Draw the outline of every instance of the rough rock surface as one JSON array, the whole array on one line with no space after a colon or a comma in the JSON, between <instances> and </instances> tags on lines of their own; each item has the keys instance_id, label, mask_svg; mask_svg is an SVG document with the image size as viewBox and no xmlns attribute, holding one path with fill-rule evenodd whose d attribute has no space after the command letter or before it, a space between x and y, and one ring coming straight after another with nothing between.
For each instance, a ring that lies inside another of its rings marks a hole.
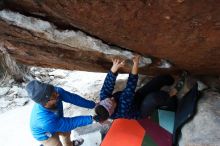
<instances>
[{"instance_id":1,"label":"rough rock surface","mask_svg":"<svg viewBox=\"0 0 220 146\"><path fill-rule=\"evenodd\" d=\"M220 104L220 94L217 92L211 91L207 91L201 98L198 104L197 114L196 115L193 119L192 121L191 121L183 127L182 132L182 138L180 141L180 146L193 146L197 145L206 146L219 146L220 144L220 137L219 133L220 129L220 108L219 110Z\"/></svg>"},{"instance_id":2,"label":"rough rock surface","mask_svg":"<svg viewBox=\"0 0 220 146\"><path fill-rule=\"evenodd\" d=\"M115 57L119 57L125 59L130 65L133 54L131 51L123 50L117 47L112 47L103 43L101 41L89 36L86 36L83 32L70 30L60 30L50 23L49 22L38 19L32 17L28 17L20 14L9 11L2 10L0 12L0 16L2 20L6 21L5 26L1 33L3 34L0 49L3 53L7 53L14 57L18 61L25 64L41 66L50 67L55 67L69 69L92 71L106 71L109 67L111 58ZM140 64L141 71L144 72L147 65L152 63L152 59L142 56ZM162 68L169 68L172 66L167 62L163 61L160 66ZM129 72L129 65L122 70L125 72ZM5 29L10 26L11 30Z\"/></svg>"},{"instance_id":3,"label":"rough rock surface","mask_svg":"<svg viewBox=\"0 0 220 146\"><path fill-rule=\"evenodd\" d=\"M197 0L193 1L189 0L149 0L145 1L141 0L133 1L108 1L104 0L90 1L86 1L50 0L46 1L42 0L3 0L0 7L10 9L14 11L20 12L26 15L42 19L53 23L61 29L79 29L108 43L136 52L140 53L144 56L149 56L159 59L166 59L174 65L175 69L182 69L187 70L195 74L207 74L218 75L220 72L220 63L218 60L220 56L220 1L218 0ZM19 61L24 63L50 67L96 71L105 71L110 65L109 57L100 52L87 50L82 51L80 47L74 47L54 41L48 40L44 33L35 32L16 26L9 25L5 20L0 20L0 33L1 39L10 54ZM155 74L165 69L158 69L155 64L149 70ZM128 68L123 70L128 72ZM170 72L174 70L165 70Z\"/></svg>"}]
</instances>

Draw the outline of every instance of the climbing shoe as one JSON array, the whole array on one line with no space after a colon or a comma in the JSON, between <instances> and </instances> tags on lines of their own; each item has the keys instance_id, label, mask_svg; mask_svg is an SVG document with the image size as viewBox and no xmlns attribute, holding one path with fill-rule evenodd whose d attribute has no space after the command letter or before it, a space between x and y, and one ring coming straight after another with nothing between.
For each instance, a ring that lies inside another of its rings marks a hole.
<instances>
[{"instance_id":1,"label":"climbing shoe","mask_svg":"<svg viewBox=\"0 0 220 146\"><path fill-rule=\"evenodd\" d=\"M183 88L186 81L186 79L188 75L188 74L185 70L181 75L179 80L177 82L174 88L178 91L176 92L178 92Z\"/></svg>"},{"instance_id":2,"label":"climbing shoe","mask_svg":"<svg viewBox=\"0 0 220 146\"><path fill-rule=\"evenodd\" d=\"M79 146L83 144L84 143L84 139L80 138L81 139L77 139L73 141L73 146Z\"/></svg>"}]
</instances>

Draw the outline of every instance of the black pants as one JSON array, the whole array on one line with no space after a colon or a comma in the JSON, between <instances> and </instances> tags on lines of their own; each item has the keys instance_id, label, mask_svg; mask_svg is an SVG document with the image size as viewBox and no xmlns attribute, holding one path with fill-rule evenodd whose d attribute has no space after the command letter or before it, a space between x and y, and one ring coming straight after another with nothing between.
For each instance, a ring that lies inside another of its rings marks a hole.
<instances>
[{"instance_id":1,"label":"black pants","mask_svg":"<svg viewBox=\"0 0 220 146\"><path fill-rule=\"evenodd\" d=\"M134 102L141 112L143 118L148 116L157 108L163 106L167 106L172 105L173 107L176 103L177 102L170 99L172 99L176 100L176 98L170 98L168 93L164 91L160 91L160 89L164 86L169 86L173 84L174 82L174 80L172 76L168 75L162 75L154 78L149 82L142 87L135 93Z\"/></svg>"}]
</instances>

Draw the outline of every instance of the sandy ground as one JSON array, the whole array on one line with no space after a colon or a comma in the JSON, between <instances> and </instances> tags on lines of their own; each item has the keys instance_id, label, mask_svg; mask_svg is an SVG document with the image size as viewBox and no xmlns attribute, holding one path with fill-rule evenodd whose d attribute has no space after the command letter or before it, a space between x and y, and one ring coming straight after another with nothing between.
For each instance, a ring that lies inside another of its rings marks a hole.
<instances>
[{"instance_id":1,"label":"sandy ground","mask_svg":"<svg viewBox=\"0 0 220 146\"><path fill-rule=\"evenodd\" d=\"M1 129L0 136L0 140L1 146L39 146L38 142L36 141L35 140L30 133L29 122L29 118L33 103L30 103L22 107L19 107L4 113L0 115L0 125Z\"/></svg>"}]
</instances>

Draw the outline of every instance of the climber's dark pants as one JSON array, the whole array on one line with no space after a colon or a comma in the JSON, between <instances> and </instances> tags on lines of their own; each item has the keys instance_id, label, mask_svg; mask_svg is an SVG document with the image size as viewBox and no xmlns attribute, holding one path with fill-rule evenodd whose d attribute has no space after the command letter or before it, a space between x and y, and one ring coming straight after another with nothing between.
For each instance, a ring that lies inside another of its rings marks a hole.
<instances>
[{"instance_id":1,"label":"climber's dark pants","mask_svg":"<svg viewBox=\"0 0 220 146\"><path fill-rule=\"evenodd\" d=\"M177 100L175 99L177 98L170 98L168 93L164 91L160 91L160 89L164 86L169 86L173 84L174 82L174 80L172 76L168 75L161 75L163 76L158 76L154 78L149 82L142 87L135 93L135 98L134 96L135 103L141 112L143 117L149 116L155 109L161 106L167 105L167 104L172 106L177 101L171 101L171 99Z\"/></svg>"}]
</instances>

